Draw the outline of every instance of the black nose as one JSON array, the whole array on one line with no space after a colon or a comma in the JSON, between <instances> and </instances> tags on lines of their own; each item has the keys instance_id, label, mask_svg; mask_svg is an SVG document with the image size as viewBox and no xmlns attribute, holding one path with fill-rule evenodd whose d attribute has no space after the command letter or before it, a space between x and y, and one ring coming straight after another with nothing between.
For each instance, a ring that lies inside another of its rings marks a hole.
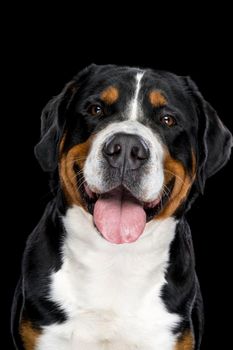
<instances>
[{"instance_id":1,"label":"black nose","mask_svg":"<svg viewBox=\"0 0 233 350\"><path fill-rule=\"evenodd\" d=\"M149 151L148 147L144 141L139 136L135 135L128 134L122 133L117 133L106 142L103 149L103 153L108 162L112 167L121 169L121 174L125 170L133 170L138 168L142 165L148 160L149 156Z\"/></svg>"}]
</instances>

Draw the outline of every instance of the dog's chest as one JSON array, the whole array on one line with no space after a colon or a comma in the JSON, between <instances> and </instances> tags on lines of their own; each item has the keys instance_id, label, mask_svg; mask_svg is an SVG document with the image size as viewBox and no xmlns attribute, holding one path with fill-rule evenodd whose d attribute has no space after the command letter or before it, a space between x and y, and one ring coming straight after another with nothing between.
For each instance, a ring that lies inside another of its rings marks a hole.
<instances>
[{"instance_id":1,"label":"dog's chest","mask_svg":"<svg viewBox=\"0 0 233 350\"><path fill-rule=\"evenodd\" d=\"M52 275L51 294L52 300L57 302L68 315L68 319L65 324L48 326L43 333L38 350L42 350L46 341L48 350L53 349L61 350L76 349L96 350L109 349L154 349L173 350L176 339L171 330L179 320L179 316L168 312L161 298L161 290L165 282L165 274L168 263L170 243L174 237L175 223L172 218L159 223L152 223L147 226L146 231L141 239L132 244L114 245L104 240L93 227L91 220L83 211L77 208L72 208L64 221L68 234L64 244L64 262L61 269Z\"/></svg>"}]
</instances>

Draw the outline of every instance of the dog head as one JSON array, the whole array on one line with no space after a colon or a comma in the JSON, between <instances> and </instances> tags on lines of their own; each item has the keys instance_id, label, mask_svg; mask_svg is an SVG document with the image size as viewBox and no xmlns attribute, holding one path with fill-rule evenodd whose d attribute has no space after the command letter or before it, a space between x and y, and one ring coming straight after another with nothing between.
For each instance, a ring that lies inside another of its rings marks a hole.
<instances>
[{"instance_id":1,"label":"dog head","mask_svg":"<svg viewBox=\"0 0 233 350\"><path fill-rule=\"evenodd\" d=\"M229 131L221 122L214 109L205 101L194 82L188 77L181 77L165 72L125 67L91 65L76 76L67 84L62 92L48 103L42 114L41 141L35 147L36 156L45 171L52 172L58 170L62 189L68 206L77 205L82 207L93 216L95 225L105 238L114 243L133 242L139 237L148 221L179 215L185 210L191 188L198 192L203 192L205 181L222 167L229 159L232 142L232 137Z\"/></svg>"}]
</instances>

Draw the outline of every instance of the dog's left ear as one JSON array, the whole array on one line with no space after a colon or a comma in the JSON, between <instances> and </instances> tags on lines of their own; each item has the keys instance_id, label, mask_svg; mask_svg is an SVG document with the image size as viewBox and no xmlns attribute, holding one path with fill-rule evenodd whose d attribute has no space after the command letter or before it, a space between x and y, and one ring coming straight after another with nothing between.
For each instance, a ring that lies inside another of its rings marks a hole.
<instances>
[{"instance_id":1,"label":"dog's left ear","mask_svg":"<svg viewBox=\"0 0 233 350\"><path fill-rule=\"evenodd\" d=\"M198 164L197 182L200 192L203 193L206 179L213 175L224 166L229 159L231 152L231 148L233 145L233 140L232 135L228 129L224 126L213 107L204 99L198 88L190 77L182 77L185 84L186 90L191 97L198 115L198 153L199 159L197 160Z\"/></svg>"}]
</instances>

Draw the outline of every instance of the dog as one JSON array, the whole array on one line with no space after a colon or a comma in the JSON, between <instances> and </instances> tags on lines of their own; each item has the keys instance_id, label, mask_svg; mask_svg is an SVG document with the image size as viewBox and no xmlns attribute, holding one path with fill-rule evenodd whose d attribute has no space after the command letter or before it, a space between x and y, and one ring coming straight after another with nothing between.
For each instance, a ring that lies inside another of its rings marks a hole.
<instances>
[{"instance_id":1,"label":"dog","mask_svg":"<svg viewBox=\"0 0 233 350\"><path fill-rule=\"evenodd\" d=\"M12 332L16 349L35 350L137 350L186 350L199 349L203 331L203 304L195 267L191 234L185 215L196 197L203 192L206 180L226 164L229 158L232 145L232 135L220 120L216 112L203 97L190 77L182 77L168 72L111 65L99 66L92 64L80 72L67 84L59 95L53 98L44 108L41 119L41 140L35 147L35 155L44 171L49 173L54 197L48 204L40 221L28 239L22 263L22 276L17 286L12 308Z\"/></svg>"}]
</instances>

